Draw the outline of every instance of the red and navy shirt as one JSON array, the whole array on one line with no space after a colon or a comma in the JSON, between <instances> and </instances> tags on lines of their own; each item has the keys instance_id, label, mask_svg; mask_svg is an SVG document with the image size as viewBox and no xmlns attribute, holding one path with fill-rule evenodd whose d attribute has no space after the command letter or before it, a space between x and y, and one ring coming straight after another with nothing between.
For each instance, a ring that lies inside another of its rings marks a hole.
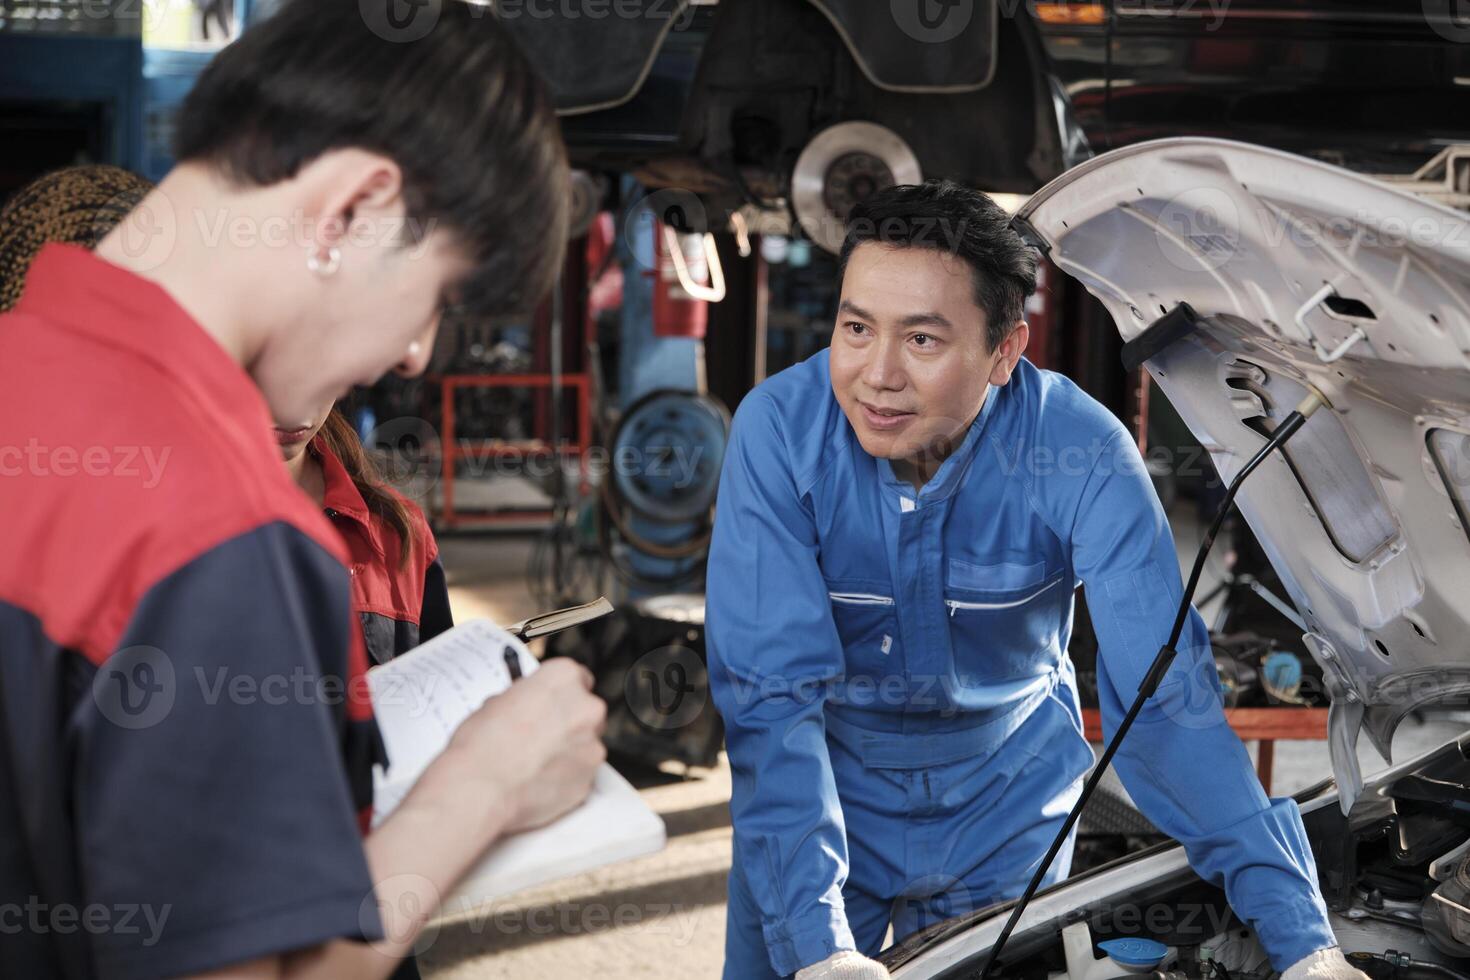
<instances>
[{"instance_id":1,"label":"red and navy shirt","mask_svg":"<svg viewBox=\"0 0 1470 980\"><path fill-rule=\"evenodd\" d=\"M48 246L33 264L19 308L0 319L0 717L0 909L23 910L22 928L0 934L0 957L6 977L137 978L196 973L345 937L372 939L382 935L360 833L371 796L371 765L382 753L363 677L367 662L359 621L351 614L347 551L337 532L281 466L268 408L243 369L161 288L73 246Z\"/></svg>"},{"instance_id":2,"label":"red and navy shirt","mask_svg":"<svg viewBox=\"0 0 1470 980\"><path fill-rule=\"evenodd\" d=\"M325 484L322 507L343 538L349 551L353 609L358 613L371 662L382 664L453 626L446 581L436 541L419 507L399 495L411 520L413 545L406 562L400 564L401 538L395 527L372 512L340 460L319 435L307 447L320 462Z\"/></svg>"}]
</instances>

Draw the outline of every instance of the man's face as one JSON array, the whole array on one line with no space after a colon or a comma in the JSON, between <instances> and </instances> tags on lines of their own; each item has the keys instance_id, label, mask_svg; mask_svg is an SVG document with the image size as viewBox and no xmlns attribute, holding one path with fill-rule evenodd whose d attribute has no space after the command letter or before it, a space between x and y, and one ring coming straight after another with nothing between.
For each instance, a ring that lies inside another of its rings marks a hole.
<instances>
[{"instance_id":1,"label":"man's face","mask_svg":"<svg viewBox=\"0 0 1470 980\"><path fill-rule=\"evenodd\" d=\"M830 370L834 394L865 451L876 457L915 462L926 479L959 441L982 407L988 384L1005 385L1026 344L1027 332L1022 322L995 351L986 346L986 313L976 304L972 270L964 259L932 248L892 246L870 242L855 247L847 264L831 347Z\"/></svg>"}]
</instances>

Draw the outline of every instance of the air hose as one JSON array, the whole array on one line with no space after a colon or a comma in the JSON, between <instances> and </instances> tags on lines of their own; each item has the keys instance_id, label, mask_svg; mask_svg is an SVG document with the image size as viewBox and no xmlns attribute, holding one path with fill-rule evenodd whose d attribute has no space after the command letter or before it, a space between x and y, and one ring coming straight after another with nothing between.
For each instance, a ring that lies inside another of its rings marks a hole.
<instances>
[{"instance_id":1,"label":"air hose","mask_svg":"<svg viewBox=\"0 0 1470 980\"><path fill-rule=\"evenodd\" d=\"M1414 959L1406 953L1389 950L1382 954L1359 952L1348 953L1345 957L1349 964L1361 970L1373 980L1470 980L1466 973L1434 962Z\"/></svg>"}]
</instances>

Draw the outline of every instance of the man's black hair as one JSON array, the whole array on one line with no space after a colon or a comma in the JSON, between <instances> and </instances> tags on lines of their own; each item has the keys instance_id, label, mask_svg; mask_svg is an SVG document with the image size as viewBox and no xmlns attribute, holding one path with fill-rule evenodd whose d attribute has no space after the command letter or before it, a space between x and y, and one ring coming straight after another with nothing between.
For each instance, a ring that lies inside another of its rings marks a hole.
<instances>
[{"instance_id":1,"label":"man's black hair","mask_svg":"<svg viewBox=\"0 0 1470 980\"><path fill-rule=\"evenodd\" d=\"M1036 290L1036 261L1034 253L1009 226L1009 215L987 195L949 180L930 180L920 184L896 185L877 192L852 208L847 220L846 234L840 253L840 278L855 247L867 241L891 246L929 248L959 256L971 267L976 304L985 313L987 349L995 350L1022 316L1025 299Z\"/></svg>"},{"instance_id":2,"label":"man's black hair","mask_svg":"<svg viewBox=\"0 0 1470 980\"><path fill-rule=\"evenodd\" d=\"M176 140L176 159L209 163L239 184L265 186L293 177L301 167L329 150L355 147L389 156L402 170L410 233L443 226L475 264L457 300L477 314L527 311L547 292L564 255L569 179L564 148L550 98L525 56L489 8L455 0L420 0L406 23L368 23L369 5L350 0L284 0L279 9L220 52L202 74L180 112Z\"/></svg>"}]
</instances>

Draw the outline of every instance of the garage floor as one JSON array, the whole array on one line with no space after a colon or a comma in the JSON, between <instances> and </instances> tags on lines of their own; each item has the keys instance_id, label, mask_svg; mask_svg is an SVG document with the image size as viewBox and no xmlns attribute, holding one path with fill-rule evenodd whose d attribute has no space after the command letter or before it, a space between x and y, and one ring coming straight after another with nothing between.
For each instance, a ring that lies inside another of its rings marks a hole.
<instances>
[{"instance_id":1,"label":"garage floor","mask_svg":"<svg viewBox=\"0 0 1470 980\"><path fill-rule=\"evenodd\" d=\"M494 978L706 978L719 976L724 936L725 882L731 852L728 810L730 774L723 765L717 769L677 775L646 770L625 772L668 825L669 845L662 853L524 893L463 918L436 924L426 936L420 960L425 976L445 980L490 980ZM539 611L525 585L524 569L531 550L531 537L449 536L440 542L457 620L483 616L509 623ZM1326 742L1278 742L1272 795L1288 795L1330 773ZM1470 725L1464 714L1405 721L1395 739L1395 759L1402 761L1441 743ZM1359 752L1365 775L1385 766L1363 739Z\"/></svg>"},{"instance_id":2,"label":"garage floor","mask_svg":"<svg viewBox=\"0 0 1470 980\"><path fill-rule=\"evenodd\" d=\"M437 980L489 980L493 978L689 978L718 977L723 958L725 880L730 864L729 771L725 766L686 777L645 769L624 771L666 823L669 844L662 853L523 893L506 901L432 928L420 960L424 975ZM457 621L483 616L511 623L539 611L525 584L524 571L531 552L531 537L460 536L441 539L441 553L449 575L451 600Z\"/></svg>"}]
</instances>

